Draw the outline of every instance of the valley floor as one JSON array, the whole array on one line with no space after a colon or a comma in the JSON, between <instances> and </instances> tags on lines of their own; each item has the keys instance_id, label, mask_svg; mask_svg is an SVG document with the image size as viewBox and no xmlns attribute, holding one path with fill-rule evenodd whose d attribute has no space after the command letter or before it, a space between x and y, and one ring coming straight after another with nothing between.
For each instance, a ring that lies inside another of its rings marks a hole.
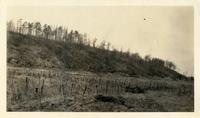
<instances>
[{"instance_id":1,"label":"valley floor","mask_svg":"<svg viewBox=\"0 0 200 118\"><path fill-rule=\"evenodd\" d=\"M175 81L168 78L159 78L155 77L147 78L141 78L127 77L115 74L98 74L89 72L79 71L68 71L62 70L42 69L20 68L14 67L7 67L7 111L56 111L79 112L148 112L190 112L194 111L194 88L193 81Z\"/></svg>"}]
</instances>

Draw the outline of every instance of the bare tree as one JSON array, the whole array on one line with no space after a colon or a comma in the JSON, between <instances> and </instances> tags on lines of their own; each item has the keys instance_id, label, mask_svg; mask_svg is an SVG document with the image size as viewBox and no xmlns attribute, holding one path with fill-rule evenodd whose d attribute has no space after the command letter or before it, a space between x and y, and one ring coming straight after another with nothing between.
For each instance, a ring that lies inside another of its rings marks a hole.
<instances>
[{"instance_id":1,"label":"bare tree","mask_svg":"<svg viewBox=\"0 0 200 118\"><path fill-rule=\"evenodd\" d=\"M60 39L60 42L63 38L63 27L59 26L57 29L57 37L59 41Z\"/></svg>"},{"instance_id":2,"label":"bare tree","mask_svg":"<svg viewBox=\"0 0 200 118\"><path fill-rule=\"evenodd\" d=\"M176 66L173 62L169 61L165 61L165 65L167 68L175 70L176 68Z\"/></svg>"},{"instance_id":3,"label":"bare tree","mask_svg":"<svg viewBox=\"0 0 200 118\"><path fill-rule=\"evenodd\" d=\"M96 46L97 38L94 38L93 42L92 42L94 49Z\"/></svg>"},{"instance_id":4,"label":"bare tree","mask_svg":"<svg viewBox=\"0 0 200 118\"><path fill-rule=\"evenodd\" d=\"M14 31L15 29L14 22L11 20L7 22L7 30L10 31Z\"/></svg>"},{"instance_id":5,"label":"bare tree","mask_svg":"<svg viewBox=\"0 0 200 118\"><path fill-rule=\"evenodd\" d=\"M69 42L72 43L74 40L73 34L74 34L73 30L72 29L68 35Z\"/></svg>"},{"instance_id":6,"label":"bare tree","mask_svg":"<svg viewBox=\"0 0 200 118\"><path fill-rule=\"evenodd\" d=\"M64 37L63 35L64 41L68 41L68 28L64 30Z\"/></svg>"},{"instance_id":7,"label":"bare tree","mask_svg":"<svg viewBox=\"0 0 200 118\"><path fill-rule=\"evenodd\" d=\"M74 32L74 39L77 44L79 41L79 33L76 29Z\"/></svg>"},{"instance_id":8,"label":"bare tree","mask_svg":"<svg viewBox=\"0 0 200 118\"><path fill-rule=\"evenodd\" d=\"M99 48L101 49L105 49L106 43L106 41L104 39L100 44Z\"/></svg>"},{"instance_id":9,"label":"bare tree","mask_svg":"<svg viewBox=\"0 0 200 118\"><path fill-rule=\"evenodd\" d=\"M34 27L36 31L36 36L39 36L41 34L42 28L40 22L36 22L34 26Z\"/></svg>"},{"instance_id":10,"label":"bare tree","mask_svg":"<svg viewBox=\"0 0 200 118\"><path fill-rule=\"evenodd\" d=\"M26 20L22 25L22 33L24 34L28 34L28 22Z\"/></svg>"},{"instance_id":11,"label":"bare tree","mask_svg":"<svg viewBox=\"0 0 200 118\"><path fill-rule=\"evenodd\" d=\"M144 58L146 62L152 61L151 60L151 56L150 55L146 55L145 58Z\"/></svg>"},{"instance_id":12,"label":"bare tree","mask_svg":"<svg viewBox=\"0 0 200 118\"><path fill-rule=\"evenodd\" d=\"M126 56L130 56L130 48L128 48L128 50L126 52Z\"/></svg>"},{"instance_id":13,"label":"bare tree","mask_svg":"<svg viewBox=\"0 0 200 118\"><path fill-rule=\"evenodd\" d=\"M17 22L17 32L20 33L22 32L22 19L18 19Z\"/></svg>"},{"instance_id":14,"label":"bare tree","mask_svg":"<svg viewBox=\"0 0 200 118\"><path fill-rule=\"evenodd\" d=\"M83 44L86 45L90 45L90 42L87 38L87 34L85 32L83 35Z\"/></svg>"},{"instance_id":15,"label":"bare tree","mask_svg":"<svg viewBox=\"0 0 200 118\"><path fill-rule=\"evenodd\" d=\"M107 50L110 50L111 43L108 42L107 45Z\"/></svg>"},{"instance_id":16,"label":"bare tree","mask_svg":"<svg viewBox=\"0 0 200 118\"><path fill-rule=\"evenodd\" d=\"M43 27L43 32L45 36L46 39L50 38L49 37L49 35L52 31L51 27L49 25L45 24Z\"/></svg>"},{"instance_id":17,"label":"bare tree","mask_svg":"<svg viewBox=\"0 0 200 118\"><path fill-rule=\"evenodd\" d=\"M33 31L32 33L34 25L33 23L28 23L28 34L31 35L33 34Z\"/></svg>"}]
</instances>

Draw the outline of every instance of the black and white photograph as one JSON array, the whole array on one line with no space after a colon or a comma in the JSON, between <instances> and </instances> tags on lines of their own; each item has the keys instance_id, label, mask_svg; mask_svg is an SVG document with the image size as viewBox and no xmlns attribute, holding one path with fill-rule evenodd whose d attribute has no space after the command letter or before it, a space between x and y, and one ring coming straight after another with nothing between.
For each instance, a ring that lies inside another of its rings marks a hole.
<instances>
[{"instance_id":1,"label":"black and white photograph","mask_svg":"<svg viewBox=\"0 0 200 118\"><path fill-rule=\"evenodd\" d=\"M6 106L7 112L107 112L194 112L194 76L194 6L102 6L58 6L54 5L48 6L34 6L11 6L7 7L6 28L6 41L7 45L6 60Z\"/></svg>"}]
</instances>

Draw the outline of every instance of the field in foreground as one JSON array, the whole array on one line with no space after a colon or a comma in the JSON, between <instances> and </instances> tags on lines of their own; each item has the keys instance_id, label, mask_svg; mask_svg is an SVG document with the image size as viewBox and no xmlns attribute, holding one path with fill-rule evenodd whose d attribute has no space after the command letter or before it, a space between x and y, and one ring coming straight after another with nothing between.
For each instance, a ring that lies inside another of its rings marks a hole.
<instances>
[{"instance_id":1,"label":"field in foreground","mask_svg":"<svg viewBox=\"0 0 200 118\"><path fill-rule=\"evenodd\" d=\"M156 77L146 78L125 77L120 75L114 74L97 74L89 72L79 71L68 71L52 69L36 69L24 68L8 67L7 72L7 110L10 111L76 111L85 112L89 111L96 112L102 112L120 111L129 112L133 111L140 112L154 112L159 111L163 112L168 111L175 112L194 111L194 88L193 81L173 80L169 78L160 78Z\"/></svg>"}]
</instances>

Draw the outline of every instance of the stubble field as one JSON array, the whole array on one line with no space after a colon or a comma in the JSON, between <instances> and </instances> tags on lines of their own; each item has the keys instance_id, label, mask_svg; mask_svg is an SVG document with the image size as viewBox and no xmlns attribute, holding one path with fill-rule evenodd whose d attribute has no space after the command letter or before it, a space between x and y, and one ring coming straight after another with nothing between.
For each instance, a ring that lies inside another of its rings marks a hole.
<instances>
[{"instance_id":1,"label":"stubble field","mask_svg":"<svg viewBox=\"0 0 200 118\"><path fill-rule=\"evenodd\" d=\"M140 78L122 76L117 74L107 74L95 73L80 71L49 70L47 69L36 69L24 68L8 67L7 72L7 110L10 111L68 111L85 112L89 111L96 112L109 112L114 111L125 112L129 112L133 111L138 112L154 112L159 111L163 112L168 111L175 112L194 111L194 91L193 81L184 81L182 80L176 81L169 78L160 78L156 77L146 78Z\"/></svg>"}]
</instances>

